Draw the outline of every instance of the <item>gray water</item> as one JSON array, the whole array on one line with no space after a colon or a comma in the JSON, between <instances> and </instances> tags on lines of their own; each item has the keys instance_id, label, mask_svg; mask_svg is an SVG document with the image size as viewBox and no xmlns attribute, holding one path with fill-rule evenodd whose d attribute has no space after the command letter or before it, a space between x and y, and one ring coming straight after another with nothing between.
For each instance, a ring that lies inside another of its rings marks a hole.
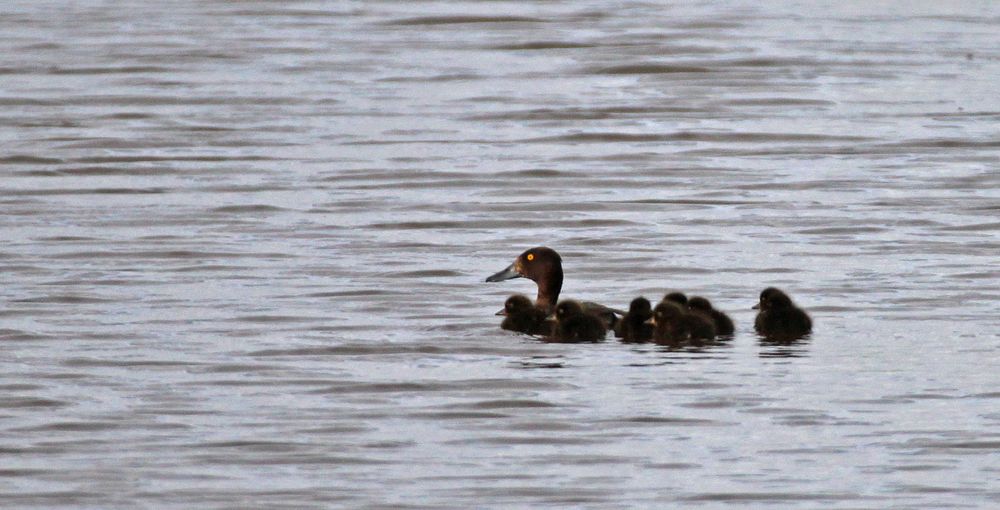
<instances>
[{"instance_id":1,"label":"gray water","mask_svg":"<svg viewBox=\"0 0 1000 510\"><path fill-rule=\"evenodd\" d=\"M742 2L23 2L0 6L0 499L4 508L352 508L591 507L996 508L1000 503L1000 238L1000 9L995 2ZM511 292L534 293L531 281L483 282L535 244L560 250L568 277L562 294L622 307L639 294L655 299L673 288L707 296L738 323L735 338L716 347L672 350L649 345L555 345L500 330L494 313ZM753 335L751 305L769 284L783 288L815 317L815 334L799 343L772 346Z\"/></svg>"}]
</instances>

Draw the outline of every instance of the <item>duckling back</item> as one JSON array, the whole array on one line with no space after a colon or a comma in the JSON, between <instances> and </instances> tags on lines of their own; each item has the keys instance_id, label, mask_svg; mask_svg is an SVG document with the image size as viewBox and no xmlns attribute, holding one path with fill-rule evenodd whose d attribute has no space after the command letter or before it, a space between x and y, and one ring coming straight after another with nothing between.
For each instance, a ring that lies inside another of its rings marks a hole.
<instances>
[{"instance_id":1,"label":"duckling back","mask_svg":"<svg viewBox=\"0 0 1000 510\"><path fill-rule=\"evenodd\" d=\"M689 299L688 306L692 311L696 311L704 314L710 318L714 324L717 335L728 336L732 335L735 330L733 322L728 315L714 308L710 301L704 297L694 296Z\"/></svg>"},{"instance_id":2,"label":"duckling back","mask_svg":"<svg viewBox=\"0 0 1000 510\"><path fill-rule=\"evenodd\" d=\"M683 316L683 323L688 335L688 339L694 342L699 342L705 340L711 340L715 338L717 331L714 322L710 316L696 311L689 311Z\"/></svg>"}]
</instances>

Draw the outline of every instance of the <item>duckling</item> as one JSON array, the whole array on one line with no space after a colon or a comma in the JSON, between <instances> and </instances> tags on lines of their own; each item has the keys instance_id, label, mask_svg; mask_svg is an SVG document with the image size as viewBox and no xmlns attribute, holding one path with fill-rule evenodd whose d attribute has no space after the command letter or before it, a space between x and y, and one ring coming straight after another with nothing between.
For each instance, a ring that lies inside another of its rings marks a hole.
<instances>
[{"instance_id":1,"label":"duckling","mask_svg":"<svg viewBox=\"0 0 1000 510\"><path fill-rule=\"evenodd\" d=\"M704 340L712 340L716 334L715 326L709 318L698 313L693 313L674 301L664 299L653 311L653 318L650 322L654 325L653 339L657 344L676 345L688 341L694 344L699 344Z\"/></svg>"},{"instance_id":2,"label":"duckling","mask_svg":"<svg viewBox=\"0 0 1000 510\"><path fill-rule=\"evenodd\" d=\"M554 311L559 297L564 277L561 261L561 256L553 249L542 246L529 249L518 256L510 266L486 278L486 282L497 282L522 277L528 278L537 284L537 294L535 306L549 313ZM590 302L580 302L586 311L597 315L609 325L614 326L626 312Z\"/></svg>"},{"instance_id":3,"label":"duckling","mask_svg":"<svg viewBox=\"0 0 1000 510\"><path fill-rule=\"evenodd\" d=\"M734 331L734 326L733 322L728 315L714 308L709 300L703 297L697 296L693 296L688 301L688 305L689 309L708 315L712 320L715 326L717 335L728 336L733 335Z\"/></svg>"},{"instance_id":4,"label":"duckling","mask_svg":"<svg viewBox=\"0 0 1000 510\"><path fill-rule=\"evenodd\" d=\"M624 317L619 323L619 327L616 331L616 336L620 338L622 342L629 343L639 343L651 340L653 332L653 325L646 323L652 316L652 311L650 302L644 297L640 296L632 300L630 304L629 310Z\"/></svg>"},{"instance_id":5,"label":"duckling","mask_svg":"<svg viewBox=\"0 0 1000 510\"><path fill-rule=\"evenodd\" d=\"M534 306L528 297L521 294L514 294L507 299L503 310L496 314L506 316L501 324L501 329L535 335L551 335L553 323L547 319L547 314L542 310Z\"/></svg>"},{"instance_id":6,"label":"duckling","mask_svg":"<svg viewBox=\"0 0 1000 510\"><path fill-rule=\"evenodd\" d=\"M714 322L711 317L694 310L688 310L683 319L685 327L689 335L689 340L695 344L700 344L702 340L711 340L715 338L717 331Z\"/></svg>"},{"instance_id":7,"label":"duckling","mask_svg":"<svg viewBox=\"0 0 1000 510\"><path fill-rule=\"evenodd\" d=\"M684 323L685 312L681 306L674 301L663 299L654 309L651 318L646 321L654 327L652 339L655 343L663 345L677 345L686 341L689 335Z\"/></svg>"},{"instance_id":8,"label":"duckling","mask_svg":"<svg viewBox=\"0 0 1000 510\"><path fill-rule=\"evenodd\" d=\"M688 297L683 293L678 291L674 291L666 294L663 299L665 301L669 301L674 302L682 306L682 307L686 307L688 303Z\"/></svg>"},{"instance_id":9,"label":"duckling","mask_svg":"<svg viewBox=\"0 0 1000 510\"><path fill-rule=\"evenodd\" d=\"M598 316L586 312L579 302L571 300L564 300L559 303L555 310L556 322L555 334L553 340L559 342L571 343L580 342L597 342L606 338L607 326Z\"/></svg>"},{"instance_id":10,"label":"duckling","mask_svg":"<svg viewBox=\"0 0 1000 510\"><path fill-rule=\"evenodd\" d=\"M798 339L810 333L812 328L812 321L807 313L795 305L787 294L775 287L768 287L761 292L758 305L754 306L759 312L755 320L755 330L762 336L771 340L782 341L790 341Z\"/></svg>"}]
</instances>

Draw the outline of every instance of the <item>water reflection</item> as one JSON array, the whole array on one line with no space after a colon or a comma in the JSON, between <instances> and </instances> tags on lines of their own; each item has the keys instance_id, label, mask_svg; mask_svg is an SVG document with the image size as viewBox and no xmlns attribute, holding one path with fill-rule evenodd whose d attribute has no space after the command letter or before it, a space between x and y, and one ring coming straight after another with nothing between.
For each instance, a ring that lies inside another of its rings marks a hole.
<instances>
[{"instance_id":1,"label":"water reflection","mask_svg":"<svg viewBox=\"0 0 1000 510\"><path fill-rule=\"evenodd\" d=\"M715 357L719 354L727 352L731 348L731 344L725 342L714 341L710 342L703 342L699 344L670 345L654 344L654 352L673 354L684 354L693 355L691 359L702 359L711 357Z\"/></svg>"},{"instance_id":2,"label":"water reflection","mask_svg":"<svg viewBox=\"0 0 1000 510\"><path fill-rule=\"evenodd\" d=\"M799 338L783 340L771 339L764 337L760 337L758 341L760 347L759 358L798 358L808 356L808 346L811 339L811 335L807 335Z\"/></svg>"},{"instance_id":3,"label":"water reflection","mask_svg":"<svg viewBox=\"0 0 1000 510\"><path fill-rule=\"evenodd\" d=\"M550 357L548 356L533 356L520 360L516 366L525 369L544 369L565 368L566 364L566 360L561 356Z\"/></svg>"}]
</instances>

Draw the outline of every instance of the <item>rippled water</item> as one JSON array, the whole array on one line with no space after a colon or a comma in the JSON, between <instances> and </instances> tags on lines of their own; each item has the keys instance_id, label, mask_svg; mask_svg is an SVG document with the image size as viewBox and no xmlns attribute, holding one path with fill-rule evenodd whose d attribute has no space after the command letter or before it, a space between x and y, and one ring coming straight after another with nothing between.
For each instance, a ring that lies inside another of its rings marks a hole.
<instances>
[{"instance_id":1,"label":"rippled water","mask_svg":"<svg viewBox=\"0 0 1000 510\"><path fill-rule=\"evenodd\" d=\"M539 507L782 506L828 508L990 508L1000 505L1000 268L999 8L993 2L868 4L651 2L19 2L0 8L0 389L0 494L5 506L116 508L153 507ZM737 336L722 346L690 351L618 344L550 345L499 330L494 312L511 292L533 293L531 281L482 282L527 247L543 244L559 249L566 267L565 295L625 307L632 297L680 289L708 296L737 320ZM752 304L765 285L781 286L814 315L813 338L794 345L769 345L752 334Z\"/></svg>"}]
</instances>

